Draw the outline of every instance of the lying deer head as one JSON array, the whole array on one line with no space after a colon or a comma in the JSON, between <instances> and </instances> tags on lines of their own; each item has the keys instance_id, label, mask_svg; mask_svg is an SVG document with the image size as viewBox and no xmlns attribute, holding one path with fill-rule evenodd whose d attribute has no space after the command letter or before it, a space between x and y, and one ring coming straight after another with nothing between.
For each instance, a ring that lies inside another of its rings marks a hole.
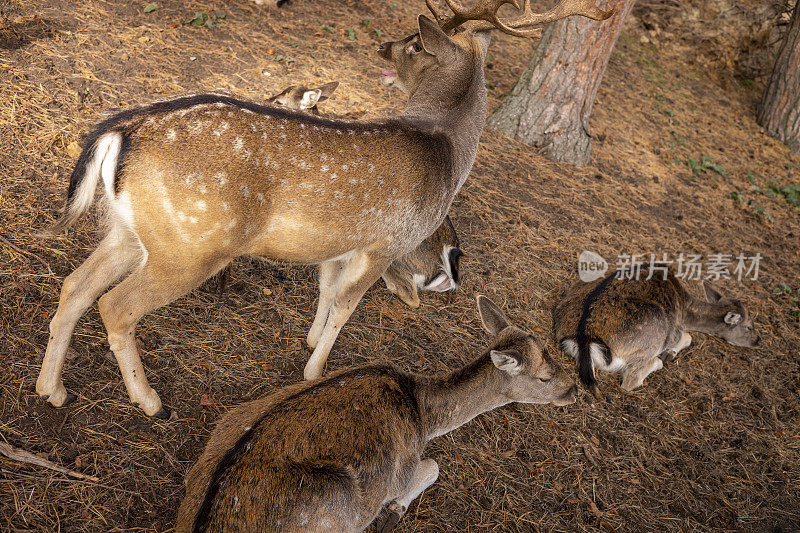
<instances>
[{"instance_id":1,"label":"lying deer head","mask_svg":"<svg viewBox=\"0 0 800 533\"><path fill-rule=\"evenodd\" d=\"M314 114L318 114L317 104L324 101L329 98L339 85L339 81L334 81L315 88L309 88L303 85L293 85L286 88L281 92L269 98L267 102L285 107L291 109L310 112Z\"/></svg>"},{"instance_id":2,"label":"lying deer head","mask_svg":"<svg viewBox=\"0 0 800 533\"><path fill-rule=\"evenodd\" d=\"M725 297L705 281L703 285L706 302L713 304L708 314L702 318L701 331L722 338L731 345L746 347L756 347L760 342L760 338L754 328L754 323L746 306L736 299Z\"/></svg>"},{"instance_id":3,"label":"lying deer head","mask_svg":"<svg viewBox=\"0 0 800 533\"><path fill-rule=\"evenodd\" d=\"M482 323L487 332L494 336L490 351L492 361L496 367L507 375L507 387L504 393L509 401L525 403L541 404L552 403L559 406L574 403L577 395L577 386L557 361L551 358L547 349L542 342L532 335L510 323L498 306L481 294L478 298L478 309Z\"/></svg>"},{"instance_id":4,"label":"lying deer head","mask_svg":"<svg viewBox=\"0 0 800 533\"><path fill-rule=\"evenodd\" d=\"M419 306L418 290L438 292L450 292L456 290L460 285L459 262L463 253L459 246L459 239L448 215L437 230L413 251L394 261L383 275L387 288L408 305L415 308Z\"/></svg>"}]
</instances>

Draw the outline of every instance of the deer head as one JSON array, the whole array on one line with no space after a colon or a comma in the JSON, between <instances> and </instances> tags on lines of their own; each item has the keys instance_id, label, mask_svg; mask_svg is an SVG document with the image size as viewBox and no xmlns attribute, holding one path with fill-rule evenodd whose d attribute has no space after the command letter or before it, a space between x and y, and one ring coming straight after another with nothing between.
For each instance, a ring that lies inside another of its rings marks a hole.
<instances>
[{"instance_id":1,"label":"deer head","mask_svg":"<svg viewBox=\"0 0 800 533\"><path fill-rule=\"evenodd\" d=\"M448 215L437 230L413 251L394 261L383 275L387 288L408 305L414 308L418 307L420 302L417 291L450 292L456 290L460 285L459 262L463 253L459 246L459 239Z\"/></svg>"},{"instance_id":2,"label":"deer head","mask_svg":"<svg viewBox=\"0 0 800 533\"><path fill-rule=\"evenodd\" d=\"M703 287L706 301L710 304L703 316L697 318L701 331L722 338L731 345L746 347L756 347L760 342L760 338L754 328L754 323L746 306L736 299L726 297L705 281Z\"/></svg>"},{"instance_id":3,"label":"deer head","mask_svg":"<svg viewBox=\"0 0 800 533\"><path fill-rule=\"evenodd\" d=\"M480 295L477 300L480 319L486 331L494 337L490 350L491 359L495 366L507 376L504 394L509 401L539 404L552 403L559 406L574 403L576 399L577 389L574 382L559 363L551 357L543 343L530 334L510 323L498 306L485 296Z\"/></svg>"},{"instance_id":4,"label":"deer head","mask_svg":"<svg viewBox=\"0 0 800 533\"><path fill-rule=\"evenodd\" d=\"M269 98L267 102L292 109L310 112L314 114L318 114L317 104L324 101L329 98L339 85L339 81L333 81L315 88L310 88L303 85L293 85L286 88L281 92Z\"/></svg>"},{"instance_id":5,"label":"deer head","mask_svg":"<svg viewBox=\"0 0 800 533\"><path fill-rule=\"evenodd\" d=\"M608 19L614 12L599 9L593 0L563 0L544 14L532 12L529 0L522 0L522 5L516 0L482 0L471 8L466 8L453 0L445 0L453 15L448 17L440 11L432 0L425 1L436 22L423 15L418 16L419 32L398 41L382 43L378 49L379 55L395 66L395 71L382 69L381 84L392 85L404 92L411 94L426 81L426 74L449 75L447 79L454 85L460 84L459 74L470 64L469 49L475 49L475 40L484 54L489 43L489 30L497 29L513 36L527 37L538 36L540 31L538 26L573 15L580 15L599 20ZM510 4L523 13L513 19L500 19L496 13L505 4ZM472 23L467 28L460 28L464 23Z\"/></svg>"}]
</instances>

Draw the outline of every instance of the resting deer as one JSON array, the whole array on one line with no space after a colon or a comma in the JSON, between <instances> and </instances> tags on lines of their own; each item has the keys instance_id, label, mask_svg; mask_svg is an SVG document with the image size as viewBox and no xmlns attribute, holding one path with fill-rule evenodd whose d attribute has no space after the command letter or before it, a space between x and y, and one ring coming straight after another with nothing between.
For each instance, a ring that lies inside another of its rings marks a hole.
<instances>
[{"instance_id":1,"label":"resting deer","mask_svg":"<svg viewBox=\"0 0 800 533\"><path fill-rule=\"evenodd\" d=\"M448 215L436 231L412 251L392 262L382 276L388 289L412 308L418 307L420 303L418 291L448 292L456 290L460 286L459 260L463 253L460 248L457 233ZM338 86L340 82L330 82L315 88L310 88L303 85L292 85L267 100L269 103L300 111L305 111L318 115L319 111L317 105L329 98ZM230 269L230 264L217 275L217 291L222 294Z\"/></svg>"},{"instance_id":2,"label":"resting deer","mask_svg":"<svg viewBox=\"0 0 800 533\"><path fill-rule=\"evenodd\" d=\"M124 111L104 120L89 135L70 180L65 211L55 230L71 226L91 205L97 185L101 182L108 215L108 233L88 259L65 279L36 390L55 407L74 399L60 380L65 355L76 321L100 294L122 276L122 281L99 299L99 310L131 400L151 416L169 416L157 393L149 386L135 341L135 326L144 314L176 300L241 255L259 255L273 260L319 265L320 298L307 341L313 352L303 371L307 380L320 376L336 337L367 289L382 276L392 261L413 250L440 225L473 165L487 109L483 65L492 27L514 35L539 35L531 26L577 14L600 18L611 16L587 0L563 0L544 15L532 13L527 0L520 18L501 22L495 13L501 6L518 0L486 0L469 11L449 3L455 15L436 22L420 14L418 32L401 40L380 45L379 55L395 67L394 83L410 95L403 114L395 118L355 122L337 121L211 94L184 97ZM457 34L447 35L468 20L488 20Z\"/></svg>"},{"instance_id":3,"label":"resting deer","mask_svg":"<svg viewBox=\"0 0 800 533\"><path fill-rule=\"evenodd\" d=\"M320 114L316 104L327 100L338 87L339 82L335 81L327 83L315 88L310 88L303 85L295 85L289 86L279 93L271 97L266 101L269 103L279 105L290 109L309 112L316 115Z\"/></svg>"},{"instance_id":4,"label":"resting deer","mask_svg":"<svg viewBox=\"0 0 800 533\"><path fill-rule=\"evenodd\" d=\"M646 266L632 276L626 271L622 277L615 273L605 278L589 283L579 283L566 290L553 309L553 323L555 338L563 350L577 361L581 381L597 396L599 392L594 369L622 373L622 387L626 392L640 387L649 374L662 368L664 360L670 361L682 350L690 346L692 338L687 331L697 331L719 337L736 346L755 347L760 341L746 307L737 300L724 297L707 283L703 284L706 301L700 301L687 292L678 279L663 267L651 271Z\"/></svg>"},{"instance_id":5,"label":"resting deer","mask_svg":"<svg viewBox=\"0 0 800 533\"><path fill-rule=\"evenodd\" d=\"M404 372L389 364L376 364L340 371L322 379L293 385L257 400L240 405L221 417L202 455L186 476L186 495L180 507L176 532L265 531L360 531L370 525L385 505L400 518L413 500L438 478L438 466L433 459L421 459L428 441L456 429L482 413L513 402L564 405L575 402L577 386L535 337L510 323L500 309L486 297L477 296L479 315L485 329L494 337L488 350L474 361L448 375L429 377Z\"/></svg>"}]
</instances>

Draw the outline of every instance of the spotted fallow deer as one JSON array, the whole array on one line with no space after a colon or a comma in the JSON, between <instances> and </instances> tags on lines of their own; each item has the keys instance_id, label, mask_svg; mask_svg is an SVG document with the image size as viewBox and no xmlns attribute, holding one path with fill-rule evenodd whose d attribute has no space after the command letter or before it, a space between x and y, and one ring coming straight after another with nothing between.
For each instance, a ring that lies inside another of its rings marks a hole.
<instances>
[{"instance_id":1,"label":"spotted fallow deer","mask_svg":"<svg viewBox=\"0 0 800 533\"><path fill-rule=\"evenodd\" d=\"M142 316L192 290L239 255L251 254L282 261L319 265L320 298L307 341L314 350L303 372L307 380L320 376L336 337L367 289L383 274L392 261L414 249L440 225L473 165L487 109L483 65L492 27L519 36L539 34L532 26L576 14L602 19L611 15L595 7L594 0L563 0L544 14L532 13L528 0L523 0L523 14L514 20L499 20L495 12L507 2L519 8L518 0L487 0L468 10L447 0L455 15L444 18L429 4L439 23L421 14L418 20L419 31L401 40L380 45L378 54L395 67L394 82L409 95L404 112L395 118L352 122L330 120L214 94L190 96L126 110L103 121L89 134L70 180L64 214L54 229L70 227L91 205L97 185L101 183L108 214L108 233L88 259L65 279L36 389L56 407L75 399L62 384L61 374L67 347L77 320L101 293L122 276L123 280L99 299L99 310L131 400L150 416L168 416L158 395L148 384L135 340L135 326ZM470 19L478 25L448 35Z\"/></svg>"},{"instance_id":2,"label":"spotted fallow deer","mask_svg":"<svg viewBox=\"0 0 800 533\"><path fill-rule=\"evenodd\" d=\"M364 530L387 503L395 521L401 517L410 503L439 477L436 461L421 458L428 441L458 428L480 414L513 402L565 405L575 402L577 387L538 339L512 324L489 298L478 296L478 310L484 328L494 337L488 349L471 363L449 374L431 377L408 373L388 364L376 364L340 371L318 380L296 384L231 410L220 419L201 457L186 475L186 494L178 513L177 533L281 531L288 532L326 531L349 532Z\"/></svg>"},{"instance_id":3,"label":"spotted fallow deer","mask_svg":"<svg viewBox=\"0 0 800 533\"><path fill-rule=\"evenodd\" d=\"M622 390L630 391L640 386L649 374L662 368L664 360L669 361L690 345L692 338L687 331L697 331L719 337L736 346L755 347L760 341L746 307L738 300L724 297L704 281L705 302L692 296L665 266L652 269L646 265L633 273L629 271L615 272L605 278L589 283L579 283L565 290L553 309L554 335L562 350L576 360L581 381L597 396L599 391L594 369L622 373Z\"/></svg>"}]
</instances>

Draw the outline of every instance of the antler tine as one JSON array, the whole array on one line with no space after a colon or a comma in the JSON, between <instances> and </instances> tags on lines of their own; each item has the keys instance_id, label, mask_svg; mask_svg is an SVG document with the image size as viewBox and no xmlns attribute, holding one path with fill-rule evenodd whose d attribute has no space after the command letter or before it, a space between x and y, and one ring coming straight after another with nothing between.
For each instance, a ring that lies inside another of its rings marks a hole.
<instances>
[{"instance_id":1,"label":"antler tine","mask_svg":"<svg viewBox=\"0 0 800 533\"><path fill-rule=\"evenodd\" d=\"M434 17L437 23L442 24L446 20L446 16L442 12L438 10L433 0L426 0L426 4L428 8Z\"/></svg>"},{"instance_id":2,"label":"antler tine","mask_svg":"<svg viewBox=\"0 0 800 533\"><path fill-rule=\"evenodd\" d=\"M532 13L530 0L522 0L523 4L521 8L517 0L490 0L486 3L480 3L471 9L467 9L455 3L455 0L444 0L453 12L454 16L440 23L444 31L450 31L463 23L471 20L488 22L490 25L482 24L473 26L472 30L479 30L498 29L507 34L520 37L527 37L538 36L541 28L531 26L539 26L574 15L580 15L596 20L606 20L614 14L614 9L606 11L596 6L596 0L562 0L551 9L543 13ZM497 10L506 2L513 5L523 13L517 18L506 20L500 20L497 15Z\"/></svg>"},{"instance_id":3,"label":"antler tine","mask_svg":"<svg viewBox=\"0 0 800 533\"><path fill-rule=\"evenodd\" d=\"M444 0L454 15L444 21L441 25L443 31L448 32L454 29L463 23L472 20L481 20L496 23L498 19L496 13L501 6L505 4L510 4L519 10L520 6L517 0L482 0L473 7L468 9L457 3L456 0Z\"/></svg>"}]
</instances>

